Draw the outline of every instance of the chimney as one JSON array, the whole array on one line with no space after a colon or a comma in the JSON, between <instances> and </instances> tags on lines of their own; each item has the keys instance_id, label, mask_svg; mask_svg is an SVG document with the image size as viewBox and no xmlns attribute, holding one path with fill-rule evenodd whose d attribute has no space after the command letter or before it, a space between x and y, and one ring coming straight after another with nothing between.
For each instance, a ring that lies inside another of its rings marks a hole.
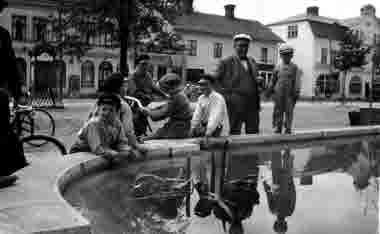
<instances>
[{"instance_id":1,"label":"chimney","mask_svg":"<svg viewBox=\"0 0 380 234\"><path fill-rule=\"evenodd\" d=\"M232 19L233 18L235 18L234 14L234 10L236 6L233 4L228 4L224 6L225 10L225 16Z\"/></svg>"},{"instance_id":2,"label":"chimney","mask_svg":"<svg viewBox=\"0 0 380 234\"><path fill-rule=\"evenodd\" d=\"M315 6L312 6L307 8L306 12L308 16L318 16L319 14L319 7Z\"/></svg>"},{"instance_id":3,"label":"chimney","mask_svg":"<svg viewBox=\"0 0 380 234\"><path fill-rule=\"evenodd\" d=\"M189 14L193 13L193 1L195 0L182 0L182 5L183 11L185 14Z\"/></svg>"}]
</instances>

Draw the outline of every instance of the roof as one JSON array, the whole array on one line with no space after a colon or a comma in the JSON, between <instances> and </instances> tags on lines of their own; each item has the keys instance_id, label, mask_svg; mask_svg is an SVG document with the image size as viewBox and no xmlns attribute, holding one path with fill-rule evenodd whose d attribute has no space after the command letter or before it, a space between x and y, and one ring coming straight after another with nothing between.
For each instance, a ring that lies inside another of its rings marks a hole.
<instances>
[{"instance_id":1,"label":"roof","mask_svg":"<svg viewBox=\"0 0 380 234\"><path fill-rule=\"evenodd\" d=\"M346 26L351 27L358 25L363 21L363 17L362 16L358 16L358 17L349 18L341 20L340 19L340 23ZM380 26L380 18L376 18L377 21Z\"/></svg>"},{"instance_id":2,"label":"roof","mask_svg":"<svg viewBox=\"0 0 380 234\"><path fill-rule=\"evenodd\" d=\"M331 24L338 22L339 22L339 20L334 18L327 17L316 15L312 15L305 13L301 14L300 14L293 16L287 18L279 21L268 24L265 26L272 26L285 24L303 21L311 21L320 22L324 23Z\"/></svg>"},{"instance_id":3,"label":"roof","mask_svg":"<svg viewBox=\"0 0 380 234\"><path fill-rule=\"evenodd\" d=\"M197 12L194 12L190 14L184 14L176 18L174 22L174 27L176 30L183 31L197 32L214 34L222 36L230 37L232 39L233 35L240 33L246 33L250 35L254 40L263 41L283 42L281 38L274 33L267 27L257 21L253 20L242 19L236 18L231 19L224 16Z\"/></svg>"},{"instance_id":4,"label":"roof","mask_svg":"<svg viewBox=\"0 0 380 234\"><path fill-rule=\"evenodd\" d=\"M313 33L316 37L323 38L328 38L334 40L342 40L344 35L348 28L342 25L336 23L330 24L313 21L310 21L310 26Z\"/></svg>"}]
</instances>

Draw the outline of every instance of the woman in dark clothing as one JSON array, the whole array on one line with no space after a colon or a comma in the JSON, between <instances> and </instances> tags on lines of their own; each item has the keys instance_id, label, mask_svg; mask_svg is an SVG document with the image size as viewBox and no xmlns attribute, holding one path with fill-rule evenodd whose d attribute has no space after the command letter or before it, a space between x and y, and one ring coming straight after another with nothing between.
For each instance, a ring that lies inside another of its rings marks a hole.
<instances>
[{"instance_id":1,"label":"woman in dark clothing","mask_svg":"<svg viewBox=\"0 0 380 234\"><path fill-rule=\"evenodd\" d=\"M10 118L9 97L6 90L0 88L0 129L2 129L0 136L0 147L2 151L6 153L6 158L3 163L0 164L0 188L6 187L13 184L18 178L17 176L12 174L28 165L23 151L22 144L20 143L18 138L12 129L10 125Z\"/></svg>"},{"instance_id":2,"label":"woman in dark clothing","mask_svg":"<svg viewBox=\"0 0 380 234\"><path fill-rule=\"evenodd\" d=\"M159 129L151 136L146 137L144 140L157 139L165 139L186 138L189 136L190 126L191 128L192 111L189 100L184 93L182 88L182 82L181 78L177 75L173 73L169 73L163 76L159 82L159 85L163 92L167 93L170 97L168 102L164 105L157 109L142 108L142 112L151 117L154 121L162 120L166 118L170 118L165 125Z\"/></svg>"},{"instance_id":3,"label":"woman in dark clothing","mask_svg":"<svg viewBox=\"0 0 380 234\"><path fill-rule=\"evenodd\" d=\"M12 47L12 43L10 35L8 31L4 27L0 26L0 62L2 70L1 71L3 75L0 79L0 87L7 91L8 95L12 96L17 103L21 93L21 82L22 78L17 68L16 60L13 48ZM7 2L3 0L0 0L0 14L7 5Z\"/></svg>"}]
</instances>

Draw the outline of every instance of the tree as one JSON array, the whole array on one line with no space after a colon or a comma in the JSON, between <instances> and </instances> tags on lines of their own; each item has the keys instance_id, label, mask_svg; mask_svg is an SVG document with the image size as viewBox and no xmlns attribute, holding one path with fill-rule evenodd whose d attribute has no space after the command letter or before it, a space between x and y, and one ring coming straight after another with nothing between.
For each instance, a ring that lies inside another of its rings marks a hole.
<instances>
[{"instance_id":1,"label":"tree","mask_svg":"<svg viewBox=\"0 0 380 234\"><path fill-rule=\"evenodd\" d=\"M339 70L343 74L342 79L342 101L344 104L345 98L345 90L347 74L352 68L357 67L361 67L367 64L366 57L370 51L370 47L364 45L358 34L353 32L352 30L348 30L343 37L339 44L340 47L334 59L334 64L335 68Z\"/></svg>"},{"instance_id":2,"label":"tree","mask_svg":"<svg viewBox=\"0 0 380 234\"><path fill-rule=\"evenodd\" d=\"M159 34L165 31L170 23L180 11L181 4L181 0L77 0L75 1L66 1L69 3L64 4L60 21L64 21L64 26L78 33L80 41L85 45L90 46L89 39L94 36L99 36L99 33L104 33L107 40L115 43L109 43L110 47L120 47L120 70L123 74L127 74L127 50L133 46L144 45L143 40L148 41L153 38L151 34ZM72 48L72 45L67 47Z\"/></svg>"}]
</instances>

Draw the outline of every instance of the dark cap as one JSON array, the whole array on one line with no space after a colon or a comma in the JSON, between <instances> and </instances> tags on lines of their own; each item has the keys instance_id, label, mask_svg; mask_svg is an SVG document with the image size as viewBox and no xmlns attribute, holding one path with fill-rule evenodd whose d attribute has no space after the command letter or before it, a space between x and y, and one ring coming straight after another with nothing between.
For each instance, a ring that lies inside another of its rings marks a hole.
<instances>
[{"instance_id":1,"label":"dark cap","mask_svg":"<svg viewBox=\"0 0 380 234\"><path fill-rule=\"evenodd\" d=\"M137 56L135 60L135 65L138 65L141 61L146 60L150 60L151 57L150 56L146 54L142 54L142 55Z\"/></svg>"},{"instance_id":2,"label":"dark cap","mask_svg":"<svg viewBox=\"0 0 380 234\"><path fill-rule=\"evenodd\" d=\"M158 84L159 84L160 89L165 92L177 92L181 90L182 90L182 80L177 74L173 73L167 73L160 79Z\"/></svg>"},{"instance_id":3,"label":"dark cap","mask_svg":"<svg viewBox=\"0 0 380 234\"><path fill-rule=\"evenodd\" d=\"M123 86L124 82L124 76L120 73L112 73L111 75L106 78L100 91L104 92L117 93L118 93L121 87Z\"/></svg>"},{"instance_id":4,"label":"dark cap","mask_svg":"<svg viewBox=\"0 0 380 234\"><path fill-rule=\"evenodd\" d=\"M198 84L204 84L208 83L213 84L215 82L215 78L212 75L208 74L203 74L198 82Z\"/></svg>"},{"instance_id":5,"label":"dark cap","mask_svg":"<svg viewBox=\"0 0 380 234\"><path fill-rule=\"evenodd\" d=\"M121 106L121 102L119 97L113 94L102 94L97 100L97 104L98 106L104 104L106 104L114 106L117 109L115 110L119 110Z\"/></svg>"}]
</instances>

